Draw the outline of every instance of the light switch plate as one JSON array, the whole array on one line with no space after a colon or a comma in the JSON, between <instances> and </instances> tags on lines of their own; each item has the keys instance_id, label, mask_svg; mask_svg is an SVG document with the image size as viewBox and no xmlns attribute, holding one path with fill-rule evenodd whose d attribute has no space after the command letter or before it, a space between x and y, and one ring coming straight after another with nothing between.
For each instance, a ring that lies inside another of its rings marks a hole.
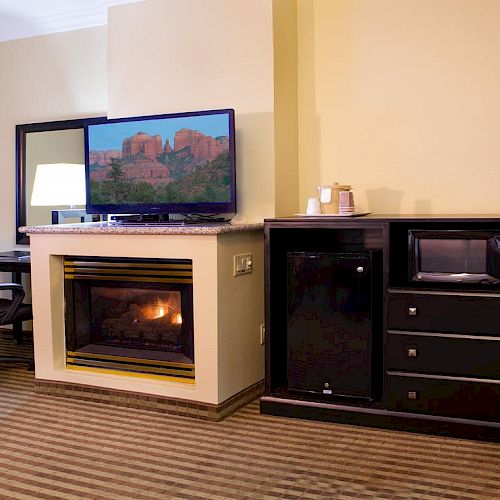
<instances>
[{"instance_id":1,"label":"light switch plate","mask_svg":"<svg viewBox=\"0 0 500 500\"><path fill-rule=\"evenodd\" d=\"M252 272L252 253L246 253L233 256L233 276L238 276L243 274L247 274Z\"/></svg>"}]
</instances>

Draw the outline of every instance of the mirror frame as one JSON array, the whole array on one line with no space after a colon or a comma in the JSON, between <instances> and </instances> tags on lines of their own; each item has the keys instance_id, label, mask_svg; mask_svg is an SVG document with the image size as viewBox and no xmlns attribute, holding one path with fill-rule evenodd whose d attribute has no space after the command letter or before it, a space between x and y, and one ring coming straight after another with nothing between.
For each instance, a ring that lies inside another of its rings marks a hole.
<instances>
[{"instance_id":1,"label":"mirror frame","mask_svg":"<svg viewBox=\"0 0 500 500\"><path fill-rule=\"evenodd\" d=\"M65 130L84 128L86 124L92 120L92 118L87 119L77 119L16 125L16 244L25 245L29 245L29 235L25 234L19 233L19 227L26 226L27 211L26 174L26 146L27 134L35 132L41 132Z\"/></svg>"}]
</instances>

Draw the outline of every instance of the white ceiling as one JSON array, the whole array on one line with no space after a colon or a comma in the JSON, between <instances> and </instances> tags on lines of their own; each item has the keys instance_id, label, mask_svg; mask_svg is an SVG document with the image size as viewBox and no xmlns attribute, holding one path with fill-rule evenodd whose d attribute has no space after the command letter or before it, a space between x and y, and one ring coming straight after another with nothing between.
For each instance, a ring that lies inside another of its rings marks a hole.
<instances>
[{"instance_id":1,"label":"white ceiling","mask_svg":"<svg viewBox=\"0 0 500 500\"><path fill-rule=\"evenodd\" d=\"M109 6L119 4L136 2L141 0L0 0L0 42L9 40L96 26L107 25L107 10Z\"/></svg>"}]
</instances>

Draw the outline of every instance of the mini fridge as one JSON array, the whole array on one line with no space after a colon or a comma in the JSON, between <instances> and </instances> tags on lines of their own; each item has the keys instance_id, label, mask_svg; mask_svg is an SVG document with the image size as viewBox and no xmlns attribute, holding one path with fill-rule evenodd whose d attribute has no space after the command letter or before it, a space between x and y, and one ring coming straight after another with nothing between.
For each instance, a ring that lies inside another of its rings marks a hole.
<instances>
[{"instance_id":1,"label":"mini fridge","mask_svg":"<svg viewBox=\"0 0 500 500\"><path fill-rule=\"evenodd\" d=\"M287 363L288 389L293 392L330 397L339 396L357 398L374 399L377 387L373 355L381 341L381 323L374 315L374 302L382 298L381 273L378 252L367 251L355 253L322 253L288 252L287 257L287 334L288 352Z\"/></svg>"}]
</instances>

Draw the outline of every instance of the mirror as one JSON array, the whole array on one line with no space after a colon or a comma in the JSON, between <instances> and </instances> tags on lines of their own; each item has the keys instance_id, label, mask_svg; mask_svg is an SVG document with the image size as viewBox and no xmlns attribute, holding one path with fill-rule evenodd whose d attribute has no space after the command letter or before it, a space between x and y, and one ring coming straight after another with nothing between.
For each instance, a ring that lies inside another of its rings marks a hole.
<instances>
[{"instance_id":1,"label":"mirror","mask_svg":"<svg viewBox=\"0 0 500 500\"><path fill-rule=\"evenodd\" d=\"M19 226L51 224L51 210L56 209L61 209L69 207L47 206L31 206L30 203L37 165L51 163L84 163L84 127L87 121L86 119L72 120L16 125L16 244L29 244L29 236L18 232Z\"/></svg>"}]
</instances>

